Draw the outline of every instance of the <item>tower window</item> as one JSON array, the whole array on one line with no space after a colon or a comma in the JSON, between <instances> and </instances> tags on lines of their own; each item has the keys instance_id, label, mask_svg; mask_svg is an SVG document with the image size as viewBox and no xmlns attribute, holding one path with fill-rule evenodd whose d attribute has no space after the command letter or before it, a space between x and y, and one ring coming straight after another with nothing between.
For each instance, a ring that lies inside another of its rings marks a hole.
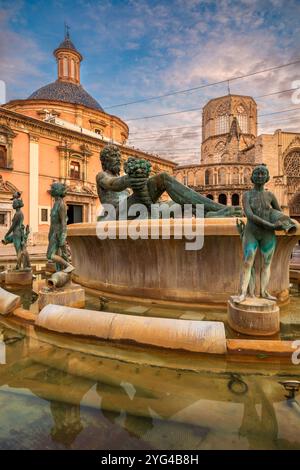
<instances>
[{"instance_id":1,"label":"tower window","mask_svg":"<svg viewBox=\"0 0 300 470\"><path fill-rule=\"evenodd\" d=\"M243 133L248 133L248 116L245 114L238 114L237 117L238 122L241 130Z\"/></svg>"},{"instance_id":2,"label":"tower window","mask_svg":"<svg viewBox=\"0 0 300 470\"><path fill-rule=\"evenodd\" d=\"M218 171L218 184L221 185L225 185L226 183L226 169L224 168L220 168Z\"/></svg>"},{"instance_id":3,"label":"tower window","mask_svg":"<svg viewBox=\"0 0 300 470\"><path fill-rule=\"evenodd\" d=\"M75 76L75 66L74 59L71 59L70 66L70 72L71 78L73 78L74 80Z\"/></svg>"},{"instance_id":4,"label":"tower window","mask_svg":"<svg viewBox=\"0 0 300 470\"><path fill-rule=\"evenodd\" d=\"M213 174L211 170L207 169L205 172L205 185L209 185L213 184Z\"/></svg>"},{"instance_id":5,"label":"tower window","mask_svg":"<svg viewBox=\"0 0 300 470\"><path fill-rule=\"evenodd\" d=\"M70 167L70 178L76 179L80 179L80 164L78 162L72 161L71 160Z\"/></svg>"},{"instance_id":6,"label":"tower window","mask_svg":"<svg viewBox=\"0 0 300 470\"><path fill-rule=\"evenodd\" d=\"M65 56L63 59L63 74L66 78L68 75L68 60Z\"/></svg>"},{"instance_id":7,"label":"tower window","mask_svg":"<svg viewBox=\"0 0 300 470\"><path fill-rule=\"evenodd\" d=\"M237 118L240 128L243 133L248 133L248 118L247 113L245 109L242 105L239 105L237 108Z\"/></svg>"},{"instance_id":8,"label":"tower window","mask_svg":"<svg viewBox=\"0 0 300 470\"><path fill-rule=\"evenodd\" d=\"M217 116L216 120L216 124L215 133L217 135L221 134L225 134L229 132L229 116L226 114L222 114L224 115Z\"/></svg>"}]
</instances>

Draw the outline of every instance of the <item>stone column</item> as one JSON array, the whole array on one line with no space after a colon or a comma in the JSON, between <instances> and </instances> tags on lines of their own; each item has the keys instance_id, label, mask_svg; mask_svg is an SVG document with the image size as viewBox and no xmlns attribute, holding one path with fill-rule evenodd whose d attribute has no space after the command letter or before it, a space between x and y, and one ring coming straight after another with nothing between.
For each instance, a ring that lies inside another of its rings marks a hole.
<instances>
[{"instance_id":1,"label":"stone column","mask_svg":"<svg viewBox=\"0 0 300 470\"><path fill-rule=\"evenodd\" d=\"M38 216L39 182L39 138L31 134L29 136L29 201L29 223L32 233L38 233Z\"/></svg>"}]
</instances>

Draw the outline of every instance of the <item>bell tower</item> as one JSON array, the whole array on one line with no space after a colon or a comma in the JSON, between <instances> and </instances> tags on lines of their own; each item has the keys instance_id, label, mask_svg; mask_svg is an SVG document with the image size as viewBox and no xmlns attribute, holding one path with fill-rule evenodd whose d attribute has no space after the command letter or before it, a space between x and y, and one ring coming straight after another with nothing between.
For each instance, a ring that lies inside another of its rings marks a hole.
<instances>
[{"instance_id":1,"label":"bell tower","mask_svg":"<svg viewBox=\"0 0 300 470\"><path fill-rule=\"evenodd\" d=\"M74 84L80 84L80 64L83 58L81 54L77 50L70 39L69 28L65 23L65 37L63 42L55 49L53 53L57 61L58 81L70 82Z\"/></svg>"}]
</instances>

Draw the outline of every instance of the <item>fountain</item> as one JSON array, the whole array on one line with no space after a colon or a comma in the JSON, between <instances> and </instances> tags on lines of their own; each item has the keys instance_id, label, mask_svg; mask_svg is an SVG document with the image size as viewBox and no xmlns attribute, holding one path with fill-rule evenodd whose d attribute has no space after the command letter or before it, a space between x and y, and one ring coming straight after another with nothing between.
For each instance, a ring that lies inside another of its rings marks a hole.
<instances>
[{"instance_id":1,"label":"fountain","mask_svg":"<svg viewBox=\"0 0 300 470\"><path fill-rule=\"evenodd\" d=\"M274 195L263 190L263 185L267 179L266 168L259 166L253 172L254 189L249 193L251 212L245 203L246 221L240 207L223 206L195 192L164 173L150 177L150 163L130 158L125 166L126 174L120 177L120 155L117 146L107 146L101 153L103 171L97 175L97 186L103 209L96 223L66 225L65 187L64 183L53 183L50 189L55 201L52 211L47 258L57 268L39 291L38 306L39 314L28 314L18 307L13 312L19 319L34 322L35 328L61 334L69 334L108 341L127 342L156 347L214 354L259 353L291 355L293 351L291 342L281 342L277 338L271 342L243 339L226 338L225 323L209 319L209 310L225 307L229 298L228 323L236 331L257 337L276 334L279 329L279 306L289 301L289 261L293 247L300 236L299 225L281 212ZM180 309L208 307L207 320L184 318L178 319L156 318L150 315L141 316L91 310L85 307L85 291L104 299L120 299L147 305L173 306ZM256 247L250 262L248 244L251 237L256 235L261 252L255 259ZM153 206L162 214L167 206L169 217L151 218ZM177 216L187 203L191 209L190 218ZM165 190L172 199L166 204L160 204L159 197ZM272 241L267 254L262 245L263 236ZM244 265L241 285L240 278L242 255L241 237L243 242ZM72 252L72 265L67 250L66 235ZM259 286L262 298L255 297L255 283ZM256 173L263 173L262 182L255 181ZM258 233L255 224L261 224L266 226ZM114 212L119 220L111 220ZM128 186L132 189L132 195L127 192ZM253 235L249 232L253 221ZM261 200L255 195L257 189ZM257 187L262 184L262 191Z\"/></svg>"}]
</instances>

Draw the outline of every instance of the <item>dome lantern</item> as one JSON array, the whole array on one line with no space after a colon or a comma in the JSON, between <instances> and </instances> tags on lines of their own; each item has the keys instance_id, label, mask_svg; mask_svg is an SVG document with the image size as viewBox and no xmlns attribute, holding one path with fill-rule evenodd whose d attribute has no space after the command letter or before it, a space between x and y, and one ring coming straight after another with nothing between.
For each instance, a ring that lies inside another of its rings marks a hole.
<instances>
[{"instance_id":1,"label":"dome lantern","mask_svg":"<svg viewBox=\"0 0 300 470\"><path fill-rule=\"evenodd\" d=\"M53 53L56 58L57 62L58 80L65 82L70 82L76 84L80 84L80 63L83 58L81 54L77 50L70 38L69 27L65 24L65 37L59 46L55 49Z\"/></svg>"}]
</instances>

